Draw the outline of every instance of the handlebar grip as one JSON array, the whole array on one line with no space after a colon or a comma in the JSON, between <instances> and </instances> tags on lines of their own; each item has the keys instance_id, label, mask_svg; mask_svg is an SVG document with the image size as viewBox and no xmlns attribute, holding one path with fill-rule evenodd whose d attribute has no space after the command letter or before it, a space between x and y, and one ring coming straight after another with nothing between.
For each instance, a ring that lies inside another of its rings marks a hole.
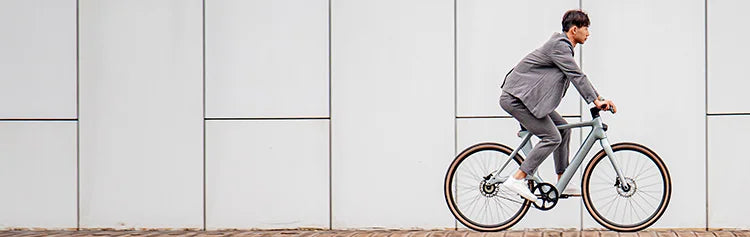
<instances>
[{"instance_id":1,"label":"handlebar grip","mask_svg":"<svg viewBox=\"0 0 750 237\"><path fill-rule=\"evenodd\" d=\"M606 111L596 106L595 106L591 108L590 107L590 111L593 119L594 118L600 117L599 112L602 111ZM612 107L610 107L609 110L605 110L610 112L614 113L614 108Z\"/></svg>"}]
</instances>

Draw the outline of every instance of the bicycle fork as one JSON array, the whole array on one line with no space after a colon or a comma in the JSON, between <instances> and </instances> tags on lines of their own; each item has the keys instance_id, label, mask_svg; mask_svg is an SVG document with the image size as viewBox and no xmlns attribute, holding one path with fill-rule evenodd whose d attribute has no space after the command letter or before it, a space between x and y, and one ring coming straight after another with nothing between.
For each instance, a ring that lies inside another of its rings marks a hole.
<instances>
[{"instance_id":1,"label":"bicycle fork","mask_svg":"<svg viewBox=\"0 0 750 237\"><path fill-rule=\"evenodd\" d=\"M600 143L600 145L606 153L607 157L611 164L617 175L617 179L619 183L621 189L627 192L630 188L628 184L626 183L625 178L621 170L618 166L615 161L615 155L613 151L610 143L608 140L605 130L598 126L593 133L593 135Z\"/></svg>"},{"instance_id":2,"label":"bicycle fork","mask_svg":"<svg viewBox=\"0 0 750 237\"><path fill-rule=\"evenodd\" d=\"M615 161L615 156L610 144L607 138L605 137L602 139L600 139L600 143L604 150L607 155L608 159L612 165L617 175L621 189L626 192L630 190L630 186L626 183L624 175L623 175L621 170L618 166Z\"/></svg>"}]
</instances>

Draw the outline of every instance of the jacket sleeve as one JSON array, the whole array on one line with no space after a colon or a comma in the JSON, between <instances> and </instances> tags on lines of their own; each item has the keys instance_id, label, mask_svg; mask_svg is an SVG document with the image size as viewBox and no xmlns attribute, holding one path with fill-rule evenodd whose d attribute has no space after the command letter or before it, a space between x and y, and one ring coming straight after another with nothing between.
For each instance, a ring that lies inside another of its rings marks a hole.
<instances>
[{"instance_id":1,"label":"jacket sleeve","mask_svg":"<svg viewBox=\"0 0 750 237\"><path fill-rule=\"evenodd\" d=\"M590 82L587 77L577 65L573 57L572 47L566 42L558 41L550 52L550 57L553 62L565 75L572 83L584 99L587 104L592 102L598 97L598 93Z\"/></svg>"}]
</instances>

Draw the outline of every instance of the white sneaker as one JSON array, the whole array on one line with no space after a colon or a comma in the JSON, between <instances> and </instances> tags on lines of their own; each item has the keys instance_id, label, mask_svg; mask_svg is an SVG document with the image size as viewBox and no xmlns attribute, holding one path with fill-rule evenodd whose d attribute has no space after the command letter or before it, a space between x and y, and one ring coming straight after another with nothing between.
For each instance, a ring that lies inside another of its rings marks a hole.
<instances>
[{"instance_id":1,"label":"white sneaker","mask_svg":"<svg viewBox=\"0 0 750 237\"><path fill-rule=\"evenodd\" d=\"M571 180L563 191L562 194L572 196L580 196L581 194L581 192L580 185L572 181Z\"/></svg>"},{"instance_id":2,"label":"white sneaker","mask_svg":"<svg viewBox=\"0 0 750 237\"><path fill-rule=\"evenodd\" d=\"M512 177L510 177L501 185L503 186L511 191L512 191L518 194L522 197L530 201L535 202L537 201L537 197L530 191L526 182L524 179L518 180Z\"/></svg>"}]
</instances>

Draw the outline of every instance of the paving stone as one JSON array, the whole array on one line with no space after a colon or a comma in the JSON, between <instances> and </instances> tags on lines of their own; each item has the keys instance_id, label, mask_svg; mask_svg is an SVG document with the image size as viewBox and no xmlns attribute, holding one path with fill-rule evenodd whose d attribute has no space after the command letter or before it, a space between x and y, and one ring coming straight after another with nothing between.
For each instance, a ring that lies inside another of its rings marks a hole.
<instances>
[{"instance_id":1,"label":"paving stone","mask_svg":"<svg viewBox=\"0 0 750 237\"><path fill-rule=\"evenodd\" d=\"M465 236L468 237L484 237L485 235L486 234L482 232L472 231L468 231L467 235ZM496 236L499 237L504 237L502 236Z\"/></svg>"},{"instance_id":2,"label":"paving stone","mask_svg":"<svg viewBox=\"0 0 750 237\"><path fill-rule=\"evenodd\" d=\"M641 237L657 237L657 234L655 232L651 231L640 231L642 232L638 232L638 236Z\"/></svg>"},{"instance_id":3,"label":"paving stone","mask_svg":"<svg viewBox=\"0 0 750 237\"><path fill-rule=\"evenodd\" d=\"M599 231L582 231L581 233L581 237L599 237L600 235Z\"/></svg>"},{"instance_id":4,"label":"paving stone","mask_svg":"<svg viewBox=\"0 0 750 237\"><path fill-rule=\"evenodd\" d=\"M504 237L524 237L525 232L523 231L506 231Z\"/></svg>"},{"instance_id":5,"label":"paving stone","mask_svg":"<svg viewBox=\"0 0 750 237\"><path fill-rule=\"evenodd\" d=\"M460 230L456 231L449 231L446 233L446 237L466 237L469 233L469 231L463 230Z\"/></svg>"},{"instance_id":6,"label":"paving stone","mask_svg":"<svg viewBox=\"0 0 750 237\"><path fill-rule=\"evenodd\" d=\"M600 237L618 237L618 233L613 231L599 231L599 233Z\"/></svg>"},{"instance_id":7,"label":"paving stone","mask_svg":"<svg viewBox=\"0 0 750 237\"><path fill-rule=\"evenodd\" d=\"M448 233L449 235L450 231L430 231L430 233L426 236L429 237L448 237Z\"/></svg>"},{"instance_id":8,"label":"paving stone","mask_svg":"<svg viewBox=\"0 0 750 237\"><path fill-rule=\"evenodd\" d=\"M208 231L186 230L106 230L86 230L76 231L54 230L47 231L29 230L10 230L0 231L0 237L10 236L17 237L56 236L89 236L93 237L112 236L139 236L143 237L158 236L172 237L179 236L198 236L207 237L230 236L253 237L750 237L750 231L744 230L690 231L686 230L670 230L646 231L634 233L626 232L620 233L609 231L601 231L539 230L491 232L478 232L466 229L453 230L449 231L443 230L331 230L327 231L297 230L275 230L271 231L243 230L222 230Z\"/></svg>"},{"instance_id":9,"label":"paving stone","mask_svg":"<svg viewBox=\"0 0 750 237\"><path fill-rule=\"evenodd\" d=\"M544 231L542 234L543 237L562 237L563 232L561 231Z\"/></svg>"},{"instance_id":10,"label":"paving stone","mask_svg":"<svg viewBox=\"0 0 750 237\"><path fill-rule=\"evenodd\" d=\"M562 237L577 237L581 236L581 232L579 231L565 231L563 232L562 233Z\"/></svg>"},{"instance_id":11,"label":"paving stone","mask_svg":"<svg viewBox=\"0 0 750 237\"><path fill-rule=\"evenodd\" d=\"M697 237L716 237L713 232L703 231L695 231L697 232L693 232L695 233Z\"/></svg>"},{"instance_id":12,"label":"paving stone","mask_svg":"<svg viewBox=\"0 0 750 237\"><path fill-rule=\"evenodd\" d=\"M411 232L406 236L408 237L427 237L430 233L430 231L422 230L418 230L420 231L415 231Z\"/></svg>"},{"instance_id":13,"label":"paving stone","mask_svg":"<svg viewBox=\"0 0 750 237\"><path fill-rule=\"evenodd\" d=\"M335 237L337 233L335 232L329 231L325 231L323 232L318 233L320 234L315 235L315 237ZM280 236L278 235L273 235L276 236Z\"/></svg>"},{"instance_id":14,"label":"paving stone","mask_svg":"<svg viewBox=\"0 0 750 237\"><path fill-rule=\"evenodd\" d=\"M713 231L714 234L718 237L736 237L732 232L728 231Z\"/></svg>"},{"instance_id":15,"label":"paving stone","mask_svg":"<svg viewBox=\"0 0 750 237\"><path fill-rule=\"evenodd\" d=\"M523 237L542 237L542 232L538 231L524 231L524 233Z\"/></svg>"},{"instance_id":16,"label":"paving stone","mask_svg":"<svg viewBox=\"0 0 750 237\"><path fill-rule=\"evenodd\" d=\"M677 237L697 237L697 235L692 231L679 230L674 232L679 236Z\"/></svg>"},{"instance_id":17,"label":"paving stone","mask_svg":"<svg viewBox=\"0 0 750 237\"><path fill-rule=\"evenodd\" d=\"M483 237L505 237L508 232L506 231L501 231L497 232L481 232Z\"/></svg>"},{"instance_id":18,"label":"paving stone","mask_svg":"<svg viewBox=\"0 0 750 237\"><path fill-rule=\"evenodd\" d=\"M373 231L370 237L389 237L391 233L391 232L383 230L376 230L378 231Z\"/></svg>"}]
</instances>

